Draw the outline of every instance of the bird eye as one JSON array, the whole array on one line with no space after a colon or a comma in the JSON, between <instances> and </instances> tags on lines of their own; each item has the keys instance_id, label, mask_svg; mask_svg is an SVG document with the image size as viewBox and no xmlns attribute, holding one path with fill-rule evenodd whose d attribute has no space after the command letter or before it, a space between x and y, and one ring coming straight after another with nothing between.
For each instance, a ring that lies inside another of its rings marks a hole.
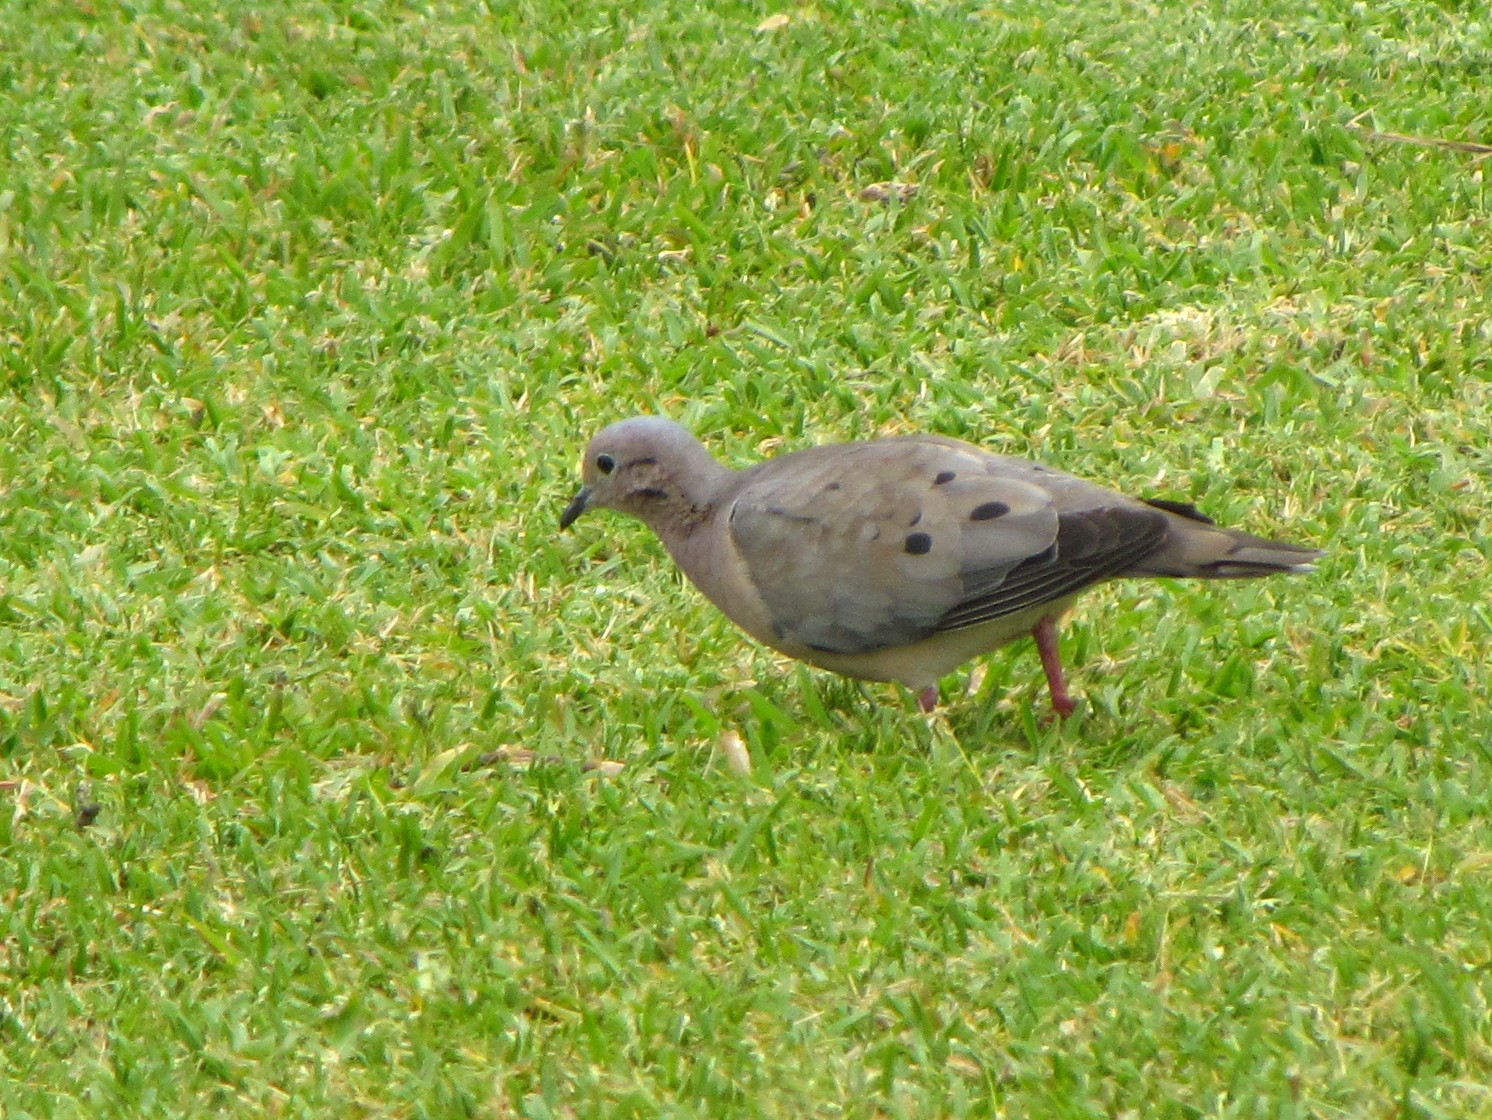
<instances>
[{"instance_id":1,"label":"bird eye","mask_svg":"<svg viewBox=\"0 0 1492 1120\"><path fill-rule=\"evenodd\" d=\"M615 461L612 456L603 453L597 456L595 461L597 469L604 475L609 475L615 468Z\"/></svg>"}]
</instances>

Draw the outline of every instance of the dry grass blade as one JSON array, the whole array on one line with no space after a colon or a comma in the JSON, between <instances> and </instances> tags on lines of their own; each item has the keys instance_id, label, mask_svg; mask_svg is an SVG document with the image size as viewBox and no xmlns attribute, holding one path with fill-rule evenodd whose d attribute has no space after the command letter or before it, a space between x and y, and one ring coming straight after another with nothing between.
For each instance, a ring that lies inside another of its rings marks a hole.
<instances>
[{"instance_id":1,"label":"dry grass blade","mask_svg":"<svg viewBox=\"0 0 1492 1120\"><path fill-rule=\"evenodd\" d=\"M527 766L535 764L558 765L571 761L558 754L542 754L526 748L501 747L478 756L477 763L489 767L501 764L513 766ZM581 763L581 771L609 777L619 774L625 767L625 763L614 760L592 758Z\"/></svg>"},{"instance_id":2,"label":"dry grass blade","mask_svg":"<svg viewBox=\"0 0 1492 1120\"><path fill-rule=\"evenodd\" d=\"M918 187L914 184L887 181L871 184L858 191L858 197L861 201L886 203L894 200L900 202L907 202L918 193Z\"/></svg>"},{"instance_id":3,"label":"dry grass blade","mask_svg":"<svg viewBox=\"0 0 1492 1120\"><path fill-rule=\"evenodd\" d=\"M1355 130L1366 139L1375 141L1395 143L1469 153L1479 157L1492 154L1492 145L1468 141L1460 141L1431 137L1425 137L1393 132L1386 132L1358 126L1353 126Z\"/></svg>"},{"instance_id":4,"label":"dry grass blade","mask_svg":"<svg viewBox=\"0 0 1492 1120\"><path fill-rule=\"evenodd\" d=\"M748 751L741 737L736 731L728 729L720 734L717 741L717 747L724 758L729 769L742 776L750 776L752 768Z\"/></svg>"}]
</instances>

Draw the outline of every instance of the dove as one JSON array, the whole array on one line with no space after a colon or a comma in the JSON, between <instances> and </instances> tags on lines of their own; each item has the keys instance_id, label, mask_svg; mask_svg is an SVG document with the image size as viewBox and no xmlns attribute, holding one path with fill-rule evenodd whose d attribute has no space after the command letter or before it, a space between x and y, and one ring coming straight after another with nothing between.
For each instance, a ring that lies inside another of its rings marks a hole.
<instances>
[{"instance_id":1,"label":"dove","mask_svg":"<svg viewBox=\"0 0 1492 1120\"><path fill-rule=\"evenodd\" d=\"M691 582L745 633L785 655L851 678L899 682L915 692L924 712L937 707L939 680L972 658L1029 635L1035 639L1055 712L1065 718L1075 711L1059 655L1057 625L1082 591L1107 580L1132 577L1245 578L1310 571L1321 550L1221 528L1187 502L1133 498L1040 463L992 453L970 443L937 435L909 435L807 448L739 470L722 465L686 428L667 418L644 415L608 425L590 441L583 460L581 489L558 520L564 530L590 509L607 508L638 518L652 530Z\"/></svg>"}]
</instances>

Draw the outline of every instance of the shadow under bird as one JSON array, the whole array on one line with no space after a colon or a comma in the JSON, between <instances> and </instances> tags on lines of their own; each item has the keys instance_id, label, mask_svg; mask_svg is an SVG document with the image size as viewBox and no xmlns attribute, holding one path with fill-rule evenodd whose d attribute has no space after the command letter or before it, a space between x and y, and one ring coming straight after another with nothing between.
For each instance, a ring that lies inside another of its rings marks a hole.
<instances>
[{"instance_id":1,"label":"shadow under bird","mask_svg":"<svg viewBox=\"0 0 1492 1120\"><path fill-rule=\"evenodd\" d=\"M939 679L966 661L1029 634L1036 640L1056 712L1066 717L1076 708L1063 679L1056 626L1081 591L1109 579L1135 577L1246 578L1309 571L1321 551L1218 527L1188 503L1132 498L1052 468L941 436L917 435L815 447L735 471L719 463L689 431L667 418L637 417L609 425L591 440L584 457L582 488L559 519L564 529L591 508L610 508L640 519L653 530L690 580L743 631L780 652L845 676L902 683L917 692L923 711L937 706Z\"/></svg>"}]
</instances>

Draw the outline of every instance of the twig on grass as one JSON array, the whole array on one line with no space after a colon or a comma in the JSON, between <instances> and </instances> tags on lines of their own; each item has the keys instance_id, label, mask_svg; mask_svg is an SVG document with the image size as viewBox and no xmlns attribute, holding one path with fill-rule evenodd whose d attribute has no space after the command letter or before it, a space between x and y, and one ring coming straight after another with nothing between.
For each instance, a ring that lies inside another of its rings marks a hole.
<instances>
[{"instance_id":1,"label":"twig on grass","mask_svg":"<svg viewBox=\"0 0 1492 1120\"><path fill-rule=\"evenodd\" d=\"M1479 157L1492 154L1492 144L1419 136L1395 132L1382 131L1361 125L1357 123L1367 113L1363 113L1348 122L1348 126L1368 140L1404 144L1469 153Z\"/></svg>"}]
</instances>

